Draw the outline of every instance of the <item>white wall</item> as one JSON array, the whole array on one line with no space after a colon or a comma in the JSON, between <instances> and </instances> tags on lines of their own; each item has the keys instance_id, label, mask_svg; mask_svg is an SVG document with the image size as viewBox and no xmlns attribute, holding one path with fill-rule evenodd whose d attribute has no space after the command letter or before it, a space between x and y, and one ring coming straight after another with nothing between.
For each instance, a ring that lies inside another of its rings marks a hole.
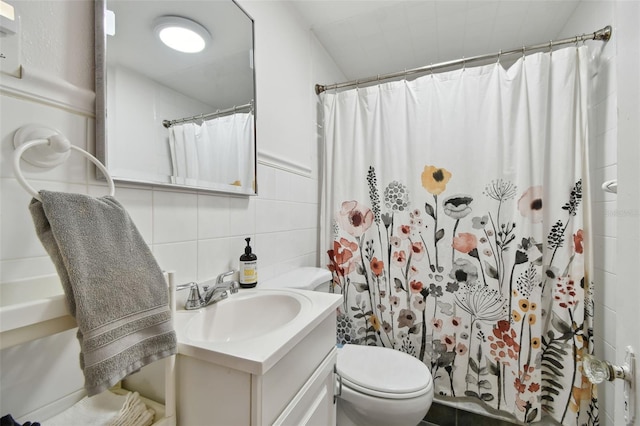
<instances>
[{"instance_id":1,"label":"white wall","mask_svg":"<svg viewBox=\"0 0 640 426\"><path fill-rule=\"evenodd\" d=\"M190 192L179 192L158 188L117 184L116 196L127 209L163 268L176 271L178 282L208 279L235 266L245 244L244 237L250 236L259 261L259 279L264 280L290 267L318 264L318 177L317 98L312 90L315 82L334 81L344 78L309 31L301 27L286 2L240 1L256 22L256 35L258 182L258 196L249 198ZM0 284L56 273L54 267L35 235L27 207L30 197L17 183L10 164L13 133L22 125L34 122L57 128L79 147L94 151L93 62L93 2L89 0L15 2L22 21L21 33L24 76L22 80L2 75L0 82ZM64 333L45 340L0 351L0 412L21 416L44 404L81 387L82 379L77 370L77 351L72 333ZM104 184L95 180L91 169L83 158L74 154L63 166L46 173L26 165L23 170L34 188L104 195L107 191ZM63 371L67 379L59 379ZM61 346L72 350L60 351Z\"/></svg>"},{"instance_id":2,"label":"white wall","mask_svg":"<svg viewBox=\"0 0 640 426\"><path fill-rule=\"evenodd\" d=\"M640 332L638 328L640 321L640 282L638 278L638 268L640 257L640 129L639 121L640 109L640 2L618 0L616 4L615 17L615 28L617 32L617 64L618 100L617 107L618 174L619 186L617 198L616 220L618 232L616 257L618 279L613 297L618 308L616 317L616 357L618 364L623 364L626 346L632 346L636 352L636 358L640 352ZM615 425L624 424L620 413L622 409L622 384L618 379L615 386ZM640 375L636 374L635 387L636 424L640 424ZM640 362L636 359L636 372L640 366Z\"/></svg>"},{"instance_id":3,"label":"white wall","mask_svg":"<svg viewBox=\"0 0 640 426\"><path fill-rule=\"evenodd\" d=\"M608 43L588 42L595 58L593 68L594 97L590 100L591 138L591 163L593 227L596 315L594 327L595 353L599 358L623 364L626 345L640 351L640 334L635 327L640 323L638 304L640 298L635 271L640 257L640 210L638 201L640 197L638 165L640 161L638 119L640 113L639 104L640 56L638 47L640 18L640 3L636 1L619 1L582 1L560 36L568 36L593 31L608 25L613 26L613 37ZM598 387L601 425L625 425L622 381L601 383ZM603 192L599 187L603 181L619 178L619 191L617 195ZM636 394L636 406L640 399ZM636 390L640 382L636 380Z\"/></svg>"},{"instance_id":4,"label":"white wall","mask_svg":"<svg viewBox=\"0 0 640 426\"><path fill-rule=\"evenodd\" d=\"M169 133L162 123L162 120L193 116L206 112L216 111L213 107L161 84L131 69L121 66L107 66L107 110L109 111L107 123L107 136L112 141L135 141L135 143L112 143L108 145L106 156L112 176L125 177L131 179L169 183L173 173L169 142Z\"/></svg>"},{"instance_id":5,"label":"white wall","mask_svg":"<svg viewBox=\"0 0 640 426\"><path fill-rule=\"evenodd\" d=\"M326 256L317 249L318 102L312 84L345 80L311 34L298 25L296 16L284 2L239 1L256 22L257 121L259 196L250 199L118 185L117 197L124 203L163 267L177 270L179 281L207 279L236 263L246 236L253 236L260 263L260 279L268 278L289 266L322 264ZM627 344L640 351L640 308L640 288L636 271L640 254L640 160L639 49L640 5L638 1L582 1L563 35L587 32L613 22L615 39L604 46L598 71L596 96L591 105L595 120L591 174L595 183L618 176L620 180L617 197L594 190L594 234L596 246L597 317L595 329L598 355L621 364ZM0 283L55 273L52 265L36 238L27 211L29 196L15 183L9 161L13 132L25 123L36 122L58 128L77 145L93 151L93 1L16 1L22 20L22 42L25 77L21 80L0 76ZM72 348L75 340L71 332L54 338L0 352L0 413L21 414L81 386L81 378L75 369L77 351L58 348ZM33 187L104 195L105 187L94 180L84 160L73 157L65 166L45 174L26 165L25 170ZM601 385L601 423L607 425L623 425L621 383ZM55 382L53 386L42 386L46 381Z\"/></svg>"}]
</instances>

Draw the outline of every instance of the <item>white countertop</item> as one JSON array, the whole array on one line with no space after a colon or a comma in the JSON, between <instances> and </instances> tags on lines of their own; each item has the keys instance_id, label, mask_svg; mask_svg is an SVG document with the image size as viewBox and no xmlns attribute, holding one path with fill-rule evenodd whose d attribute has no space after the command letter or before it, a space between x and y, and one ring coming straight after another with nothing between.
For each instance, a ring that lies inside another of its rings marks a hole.
<instances>
[{"instance_id":1,"label":"white countertop","mask_svg":"<svg viewBox=\"0 0 640 426\"><path fill-rule=\"evenodd\" d=\"M190 339L187 331L193 318L214 305L191 311L180 310L176 313L175 324L178 340L178 354L190 356L226 367L258 375L264 374L329 315L335 315L335 309L342 303L342 295L303 290L241 289L238 294L230 295L229 298L217 303L232 303L234 297L247 297L255 293L292 294L301 302L301 309L295 318L286 324L261 335L241 340L222 342L215 342Z\"/></svg>"}]
</instances>

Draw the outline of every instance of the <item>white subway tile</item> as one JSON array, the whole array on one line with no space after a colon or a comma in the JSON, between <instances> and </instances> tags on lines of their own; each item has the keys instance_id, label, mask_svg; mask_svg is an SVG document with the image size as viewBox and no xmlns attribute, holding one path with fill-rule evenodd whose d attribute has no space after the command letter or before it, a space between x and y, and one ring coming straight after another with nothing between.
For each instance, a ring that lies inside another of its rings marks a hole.
<instances>
[{"instance_id":1,"label":"white subway tile","mask_svg":"<svg viewBox=\"0 0 640 426\"><path fill-rule=\"evenodd\" d=\"M292 202L290 203L286 203L285 208L286 213L287 211L287 222L289 225L289 229L293 229L296 230L306 228L309 221L308 218L308 204L296 202Z\"/></svg>"},{"instance_id":2,"label":"white subway tile","mask_svg":"<svg viewBox=\"0 0 640 426\"><path fill-rule=\"evenodd\" d=\"M611 237L615 238L617 235L617 204L613 201L609 201L607 202L594 202L592 206L592 224L593 226L592 235ZM601 188L596 188L595 191L601 191Z\"/></svg>"},{"instance_id":3,"label":"white subway tile","mask_svg":"<svg viewBox=\"0 0 640 426\"><path fill-rule=\"evenodd\" d=\"M295 176L295 174L281 170L276 169L275 180L275 198L278 200L289 201L295 199L292 195L292 176Z\"/></svg>"},{"instance_id":4,"label":"white subway tile","mask_svg":"<svg viewBox=\"0 0 640 426\"><path fill-rule=\"evenodd\" d=\"M229 197L229 212L230 216L229 235L232 236L250 236L256 233L256 216L260 213L256 211L256 201L255 197Z\"/></svg>"},{"instance_id":5,"label":"white subway tile","mask_svg":"<svg viewBox=\"0 0 640 426\"><path fill-rule=\"evenodd\" d=\"M197 230L198 221L197 208L197 195L194 193L182 193L180 192L153 190L153 244L158 244L176 242L197 240Z\"/></svg>"},{"instance_id":6,"label":"white subway tile","mask_svg":"<svg viewBox=\"0 0 640 426\"><path fill-rule=\"evenodd\" d=\"M594 105L595 131L596 135L603 134L617 126L617 97L614 92L601 101Z\"/></svg>"},{"instance_id":7,"label":"white subway tile","mask_svg":"<svg viewBox=\"0 0 640 426\"><path fill-rule=\"evenodd\" d=\"M603 148L602 152L603 152L602 158L599 158L596 167L605 167L617 164L618 152L617 146L618 140L618 128L614 127L602 135L601 135Z\"/></svg>"},{"instance_id":8,"label":"white subway tile","mask_svg":"<svg viewBox=\"0 0 640 426\"><path fill-rule=\"evenodd\" d=\"M162 270L175 272L175 278L177 283L197 280L197 253L198 247L197 242L193 241L183 242L161 244L156 244L152 246L153 253L158 263Z\"/></svg>"},{"instance_id":9,"label":"white subway tile","mask_svg":"<svg viewBox=\"0 0 640 426\"><path fill-rule=\"evenodd\" d=\"M233 251L232 246L236 247L241 244L231 238L218 238L198 241L197 268L197 276L199 281L203 281L215 278L222 273L232 269L238 270L238 263L241 253L237 248Z\"/></svg>"},{"instance_id":10,"label":"white subway tile","mask_svg":"<svg viewBox=\"0 0 640 426\"><path fill-rule=\"evenodd\" d=\"M599 236L595 235L593 239L594 245L594 266L610 273L616 274L617 268L617 243L616 238Z\"/></svg>"},{"instance_id":11,"label":"white subway tile","mask_svg":"<svg viewBox=\"0 0 640 426\"><path fill-rule=\"evenodd\" d=\"M258 195L259 199L276 199L276 169L262 164L258 164L257 170L258 182Z\"/></svg>"},{"instance_id":12,"label":"white subway tile","mask_svg":"<svg viewBox=\"0 0 640 426\"><path fill-rule=\"evenodd\" d=\"M615 238L618 234L617 229L618 209L617 206L617 202L613 201L603 202L604 208L603 232L602 235Z\"/></svg>"},{"instance_id":13,"label":"white subway tile","mask_svg":"<svg viewBox=\"0 0 640 426\"><path fill-rule=\"evenodd\" d=\"M603 318L604 332L603 336L604 341L613 347L616 347L616 312L604 306L603 313Z\"/></svg>"},{"instance_id":14,"label":"white subway tile","mask_svg":"<svg viewBox=\"0 0 640 426\"><path fill-rule=\"evenodd\" d=\"M256 202L256 218L255 231L258 233L263 233L274 232L278 230L277 224L281 221L282 217L282 210L281 210L283 203L275 200L270 200L258 199Z\"/></svg>"},{"instance_id":15,"label":"white subway tile","mask_svg":"<svg viewBox=\"0 0 640 426\"><path fill-rule=\"evenodd\" d=\"M599 268L594 268L594 298L596 302L605 306L614 311L616 310L619 305L618 296L619 292L617 288L617 275L603 270Z\"/></svg>"},{"instance_id":16,"label":"white subway tile","mask_svg":"<svg viewBox=\"0 0 640 426\"><path fill-rule=\"evenodd\" d=\"M615 426L613 419L616 398L615 395L615 388L612 382L605 381L598 385L598 402L599 416L602 426Z\"/></svg>"},{"instance_id":17,"label":"white subway tile","mask_svg":"<svg viewBox=\"0 0 640 426\"><path fill-rule=\"evenodd\" d=\"M0 217L0 223L2 238L0 244L0 251L2 260L32 257L41 257L47 255L36 234L31 215L28 208L31 197L18 183L14 178L2 178L0 183L1 187L0 196L2 200L3 211ZM55 182L45 182L33 180L29 182L35 189L44 188L53 191L85 193L87 189L86 185L80 185Z\"/></svg>"},{"instance_id":18,"label":"white subway tile","mask_svg":"<svg viewBox=\"0 0 640 426\"><path fill-rule=\"evenodd\" d=\"M175 283L177 285L193 281L197 281L197 257L198 247L196 241L164 244L157 244L152 247L153 253L160 267L165 271L171 271L175 272ZM178 309L182 307L188 295L188 290L176 293L176 301Z\"/></svg>"},{"instance_id":19,"label":"white subway tile","mask_svg":"<svg viewBox=\"0 0 640 426\"><path fill-rule=\"evenodd\" d=\"M608 237L604 237L604 258L603 265L605 271L615 274L617 273L617 243L616 238Z\"/></svg>"},{"instance_id":20,"label":"white subway tile","mask_svg":"<svg viewBox=\"0 0 640 426\"><path fill-rule=\"evenodd\" d=\"M270 232L272 233L262 233L257 235L253 247L258 258L260 265L268 266L277 262L278 260L278 253L280 250L279 245L280 241L278 238L278 233Z\"/></svg>"},{"instance_id":21,"label":"white subway tile","mask_svg":"<svg viewBox=\"0 0 640 426\"><path fill-rule=\"evenodd\" d=\"M57 274L55 267L50 257L46 255L47 256L23 258L11 260L6 260L0 261L0 282L5 283L19 281L26 279L26 278L53 275Z\"/></svg>"},{"instance_id":22,"label":"white subway tile","mask_svg":"<svg viewBox=\"0 0 640 426\"><path fill-rule=\"evenodd\" d=\"M208 239L222 237L230 235L230 213L229 206L230 202L229 197L220 195L198 194L198 239Z\"/></svg>"},{"instance_id":23,"label":"white subway tile","mask_svg":"<svg viewBox=\"0 0 640 426\"><path fill-rule=\"evenodd\" d=\"M611 58L603 57L601 52L601 56L599 59L597 74L592 82L595 86L594 95L592 101L595 105L605 100L609 96L614 94L617 89L617 82L616 78L617 76L616 57Z\"/></svg>"}]
</instances>

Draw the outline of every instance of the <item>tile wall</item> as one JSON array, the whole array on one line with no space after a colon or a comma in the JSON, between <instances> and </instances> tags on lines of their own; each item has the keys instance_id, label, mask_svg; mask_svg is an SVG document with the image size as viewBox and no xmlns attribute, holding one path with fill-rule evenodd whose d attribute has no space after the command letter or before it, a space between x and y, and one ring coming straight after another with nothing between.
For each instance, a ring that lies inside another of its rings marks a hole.
<instances>
[{"instance_id":1,"label":"tile wall","mask_svg":"<svg viewBox=\"0 0 640 426\"><path fill-rule=\"evenodd\" d=\"M317 97L313 91L314 83L345 79L310 32L299 25L288 4L242 1L242 5L256 21L257 136L258 146L258 196L240 197L117 184L116 195L128 211L163 269L176 271L178 282L205 280L237 266L238 257L244 252L245 237L250 237L259 261L259 279L267 279L291 267L318 265L318 172ZM67 39L93 39L93 1L33 2L21 8L24 76L21 80L2 75L0 86L0 283L27 282L30 278L55 274L53 265L36 237L27 208L30 197L19 185L13 174L11 163L13 133L24 124L37 123L58 129L75 145L94 153L93 73L91 66L93 47L87 44L67 43ZM47 403L74 392L83 386L77 362L78 348L72 331L0 351L0 413L10 412L18 418ZM107 186L93 178L93 170L81 156L73 154L64 166L45 172L24 164L24 173L34 188L102 195L107 193ZM57 21L48 21L51 15L65 22L70 16L86 25L69 26L73 32L59 34ZM39 49L42 44L48 44L52 51ZM47 57L51 66L43 67ZM272 28L283 29L274 34Z\"/></svg>"},{"instance_id":2,"label":"tile wall","mask_svg":"<svg viewBox=\"0 0 640 426\"><path fill-rule=\"evenodd\" d=\"M312 91L313 83L345 80L311 34L296 24L296 16L285 6L276 2L240 1L256 21L256 63L258 92L259 196L247 198L119 185L116 194L126 207L164 269L176 269L179 281L204 280L235 265L247 235L252 237L260 263L260 279L266 279L291 266L321 264L324 260L317 243L317 211L318 175L317 98ZM596 95L590 105L594 119L591 170L594 187L591 193L594 208L595 280L599 285L596 296L596 351L600 357L621 362L626 344L634 344L640 351L640 338L625 334L625 326L640 321L637 284L621 280L620 276L636 276L640 223L638 207L638 177L638 120L638 56L637 31L640 14L637 2L611 1L581 2L562 35L590 32L610 23L623 29L624 44L615 38L603 48L596 70ZM5 283L53 273L53 267L34 234L26 208L29 198L13 177L10 160L13 131L26 123L37 122L60 129L76 145L93 151L92 45L82 40L92 40L92 1L70 2L23 2L23 54L26 77L15 84L0 79L0 282ZM17 416L81 387L81 378L75 366L77 353L73 333L66 333L35 343L0 352L0 413L10 407ZM107 188L92 178L92 171L82 159L72 158L64 167L45 173L25 165L30 182L34 187L103 195ZM602 425L623 424L620 383L600 385ZM621 174L627 178L617 197L598 191L597 184ZM25 81L45 81L62 81L57 90L46 83L33 92ZM72 35L62 28L74 28ZM617 91L624 84L624 92Z\"/></svg>"}]
</instances>

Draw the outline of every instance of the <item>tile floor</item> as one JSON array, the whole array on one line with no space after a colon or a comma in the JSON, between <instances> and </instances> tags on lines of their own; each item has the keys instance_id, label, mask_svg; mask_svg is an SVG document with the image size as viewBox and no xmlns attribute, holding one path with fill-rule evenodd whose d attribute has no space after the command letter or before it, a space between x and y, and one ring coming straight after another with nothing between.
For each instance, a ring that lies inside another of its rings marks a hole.
<instances>
[{"instance_id":1,"label":"tile floor","mask_svg":"<svg viewBox=\"0 0 640 426\"><path fill-rule=\"evenodd\" d=\"M418 426L513 426L517 424L502 420L480 415L448 406L440 404L434 402L431 407L427 415L424 419Z\"/></svg>"}]
</instances>

